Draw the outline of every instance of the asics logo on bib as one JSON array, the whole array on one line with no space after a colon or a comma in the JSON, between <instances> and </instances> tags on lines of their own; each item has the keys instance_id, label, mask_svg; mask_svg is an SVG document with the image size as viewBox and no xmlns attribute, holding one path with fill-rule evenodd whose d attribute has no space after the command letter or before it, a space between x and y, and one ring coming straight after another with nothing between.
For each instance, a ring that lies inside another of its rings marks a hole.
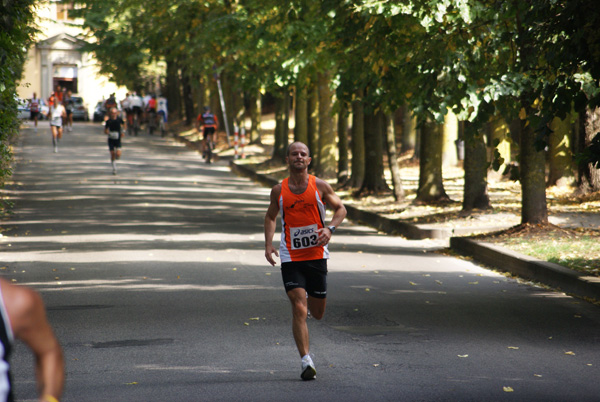
<instances>
[{"instance_id":1,"label":"asics logo on bib","mask_svg":"<svg viewBox=\"0 0 600 402\"><path fill-rule=\"evenodd\" d=\"M308 229L300 229L294 232L294 237L301 235L305 235L314 233L314 229L312 228Z\"/></svg>"}]
</instances>

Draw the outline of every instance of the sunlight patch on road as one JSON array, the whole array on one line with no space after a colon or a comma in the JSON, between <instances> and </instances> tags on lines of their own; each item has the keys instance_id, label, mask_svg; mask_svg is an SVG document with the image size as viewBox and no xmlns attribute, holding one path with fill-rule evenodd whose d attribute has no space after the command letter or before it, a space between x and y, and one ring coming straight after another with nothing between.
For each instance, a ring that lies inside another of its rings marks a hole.
<instances>
[{"instance_id":1,"label":"sunlight patch on road","mask_svg":"<svg viewBox=\"0 0 600 402\"><path fill-rule=\"evenodd\" d=\"M211 285L189 284L179 284L165 283L163 279L143 279L98 280L80 280L74 281L62 280L54 282L24 282L19 284L34 287L40 291L71 291L94 290L119 290L142 291L162 291L166 292L193 291L211 292L222 291L274 290L280 290L279 287L251 285L235 285L225 284Z\"/></svg>"}]
</instances>

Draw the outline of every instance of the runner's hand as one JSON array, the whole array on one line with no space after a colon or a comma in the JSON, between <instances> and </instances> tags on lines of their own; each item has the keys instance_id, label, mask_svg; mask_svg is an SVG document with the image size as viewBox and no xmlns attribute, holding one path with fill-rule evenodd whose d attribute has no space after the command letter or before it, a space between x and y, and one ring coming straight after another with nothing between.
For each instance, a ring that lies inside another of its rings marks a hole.
<instances>
[{"instance_id":1,"label":"runner's hand","mask_svg":"<svg viewBox=\"0 0 600 402\"><path fill-rule=\"evenodd\" d=\"M324 246L328 244L331 238L332 234L329 228L325 227L318 230L318 245L320 246Z\"/></svg>"},{"instance_id":2,"label":"runner's hand","mask_svg":"<svg viewBox=\"0 0 600 402\"><path fill-rule=\"evenodd\" d=\"M265 256L268 262L273 266L276 264L276 261L273 259L272 254L275 254L275 256L279 257L279 253L278 253L277 249L272 246L268 247L267 247L265 251Z\"/></svg>"}]
</instances>

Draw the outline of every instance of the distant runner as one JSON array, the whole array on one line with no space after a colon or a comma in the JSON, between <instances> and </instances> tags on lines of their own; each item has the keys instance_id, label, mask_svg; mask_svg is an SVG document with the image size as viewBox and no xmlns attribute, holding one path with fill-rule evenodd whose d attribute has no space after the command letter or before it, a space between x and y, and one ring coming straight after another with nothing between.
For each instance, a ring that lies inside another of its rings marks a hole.
<instances>
[{"instance_id":1,"label":"distant runner","mask_svg":"<svg viewBox=\"0 0 600 402\"><path fill-rule=\"evenodd\" d=\"M121 150L122 146L121 141L123 135L123 126L125 123L118 114L118 108L114 107L109 110L109 116L105 123L105 133L108 137L108 143L111 159L111 163L113 170L113 175L117 175L117 170L116 161L120 159L122 151Z\"/></svg>"}]
</instances>

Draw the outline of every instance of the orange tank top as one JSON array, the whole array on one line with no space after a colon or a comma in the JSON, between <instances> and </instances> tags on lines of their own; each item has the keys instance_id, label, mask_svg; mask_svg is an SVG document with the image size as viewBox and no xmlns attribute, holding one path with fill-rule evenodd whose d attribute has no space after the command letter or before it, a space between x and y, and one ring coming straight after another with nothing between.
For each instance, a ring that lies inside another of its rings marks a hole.
<instances>
[{"instance_id":1,"label":"orange tank top","mask_svg":"<svg viewBox=\"0 0 600 402\"><path fill-rule=\"evenodd\" d=\"M329 258L328 246L317 246L318 230L324 227L325 207L317 188L315 176L309 174L309 180L307 188L302 194L295 194L290 190L288 177L282 181L281 193L279 199L282 227L280 247L280 254L281 262L316 260Z\"/></svg>"}]
</instances>

